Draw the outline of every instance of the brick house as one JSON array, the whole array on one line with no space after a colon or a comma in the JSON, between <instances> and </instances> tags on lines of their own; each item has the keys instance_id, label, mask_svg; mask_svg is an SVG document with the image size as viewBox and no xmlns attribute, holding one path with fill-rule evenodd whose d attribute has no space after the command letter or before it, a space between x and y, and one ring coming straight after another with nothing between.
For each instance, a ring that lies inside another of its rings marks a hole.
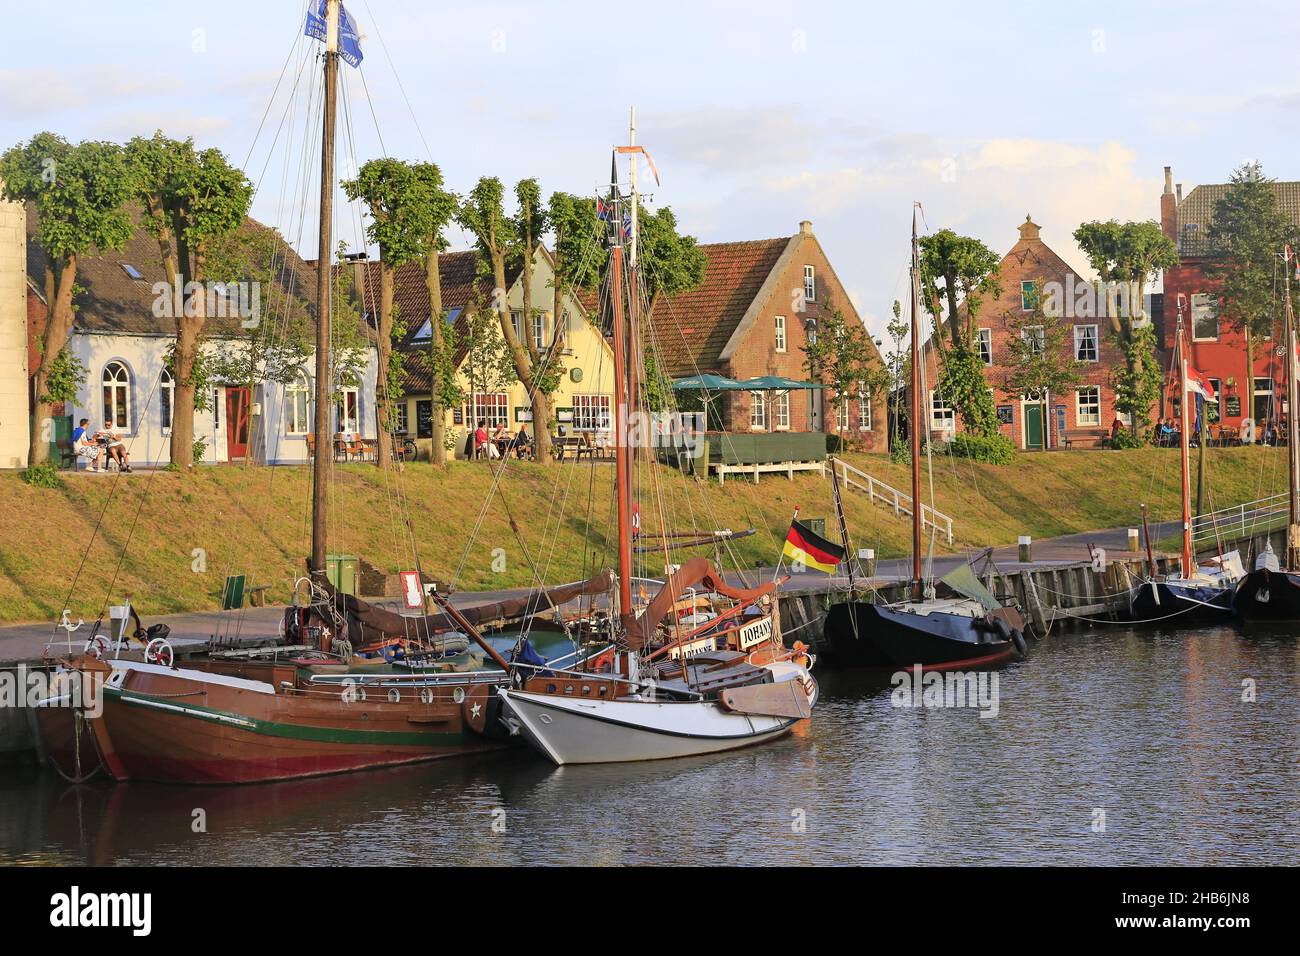
<instances>
[{"instance_id":1,"label":"brick house","mask_svg":"<svg viewBox=\"0 0 1300 956\"><path fill-rule=\"evenodd\" d=\"M1109 339L1108 319L1083 303L1091 283L1081 277L1042 240L1040 227L1028 215L1019 228L1019 239L1003 257L1000 269L1001 296L984 299L977 319L980 352L984 362L984 378L993 392L1002 434L1011 438L1020 449L1032 449L1097 446L1107 434L1115 416L1114 391L1110 383L1112 369L1125 363L1122 352ZM1023 316L1034 311L1034 291L1041 290L1044 319L1065 324L1070 330L1063 344L1082 365L1080 383L1063 395L1047 395L1048 422L1043 426L1043 399L1005 392L1005 383L1012 370L1009 340ZM937 438L951 435L962 426L956 414L935 388L939 375L939 354L933 339L925 344L925 367L929 386L924 405L930 434Z\"/></svg>"},{"instance_id":2,"label":"brick house","mask_svg":"<svg viewBox=\"0 0 1300 956\"><path fill-rule=\"evenodd\" d=\"M773 374L800 381L809 381L804 348L817 333L818 319L829 309L838 309L850 322L862 322L807 220L793 236L762 240L705 244L698 246L708 259L704 279L697 287L674 296L655 297L646 329L647 346L667 375L674 379L713 372L740 381ZM722 393L719 411L721 428L734 432L815 431L840 432L869 447L886 445L884 396L855 398L835 403L818 388L774 393L736 391Z\"/></svg>"},{"instance_id":3,"label":"brick house","mask_svg":"<svg viewBox=\"0 0 1300 956\"><path fill-rule=\"evenodd\" d=\"M1216 203L1228 192L1228 184L1198 185L1184 198L1181 184L1173 186L1171 167L1165 167L1165 185L1160 200L1160 219L1163 232L1177 243L1181 264L1166 271L1163 284L1166 309L1162 345L1168 352L1176 340L1178 309L1182 303L1190 361L1220 392L1220 422L1226 427L1239 428L1246 419L1260 421L1277 416L1284 391L1284 367L1274 343L1280 339L1282 318L1279 314L1273 339L1253 342L1248 359L1245 332L1220 319L1216 307L1220 282L1206 273L1211 258L1208 237ZM1300 223L1300 182L1273 182L1279 208L1293 222Z\"/></svg>"}]
</instances>

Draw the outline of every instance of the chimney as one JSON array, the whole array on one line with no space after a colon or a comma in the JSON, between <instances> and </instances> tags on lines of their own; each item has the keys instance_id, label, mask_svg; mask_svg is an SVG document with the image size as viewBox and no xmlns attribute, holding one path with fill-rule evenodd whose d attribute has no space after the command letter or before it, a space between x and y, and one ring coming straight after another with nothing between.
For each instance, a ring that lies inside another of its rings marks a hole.
<instances>
[{"instance_id":1,"label":"chimney","mask_svg":"<svg viewBox=\"0 0 1300 956\"><path fill-rule=\"evenodd\" d=\"M1181 198L1181 184L1176 195L1174 191L1171 166L1164 166L1164 189L1160 199L1160 218L1162 233L1169 238L1177 242L1177 208Z\"/></svg>"},{"instance_id":2,"label":"chimney","mask_svg":"<svg viewBox=\"0 0 1300 956\"><path fill-rule=\"evenodd\" d=\"M366 287L365 283L368 254L365 250L347 254L343 257L352 264L353 276L353 289L358 301L363 301L366 293Z\"/></svg>"},{"instance_id":3,"label":"chimney","mask_svg":"<svg viewBox=\"0 0 1300 956\"><path fill-rule=\"evenodd\" d=\"M1181 204L1183 196L1182 195L1183 186L1181 183L1176 185L1175 189L1176 191L1176 198L1178 203Z\"/></svg>"},{"instance_id":4,"label":"chimney","mask_svg":"<svg viewBox=\"0 0 1300 956\"><path fill-rule=\"evenodd\" d=\"M809 220L804 220L799 223L799 233L802 235L812 235L812 222Z\"/></svg>"}]
</instances>

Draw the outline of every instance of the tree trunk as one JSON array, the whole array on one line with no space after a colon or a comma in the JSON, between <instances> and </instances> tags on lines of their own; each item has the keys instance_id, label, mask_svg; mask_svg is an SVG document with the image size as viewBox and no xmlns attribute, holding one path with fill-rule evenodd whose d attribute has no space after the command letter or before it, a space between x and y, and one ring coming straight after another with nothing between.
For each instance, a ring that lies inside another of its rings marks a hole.
<instances>
[{"instance_id":1,"label":"tree trunk","mask_svg":"<svg viewBox=\"0 0 1300 956\"><path fill-rule=\"evenodd\" d=\"M391 400L389 388L389 364L392 347L393 303L393 270L387 251L380 247L380 301L376 318L377 338L377 464L381 470L389 470L392 461Z\"/></svg>"},{"instance_id":2,"label":"tree trunk","mask_svg":"<svg viewBox=\"0 0 1300 956\"><path fill-rule=\"evenodd\" d=\"M446 383L442 381L441 373L449 364L449 356L442 355L445 347L438 252L434 247L426 257L425 280L430 302L430 356L431 442L431 461L434 465L445 467L448 459L448 451L446 447L446 408L442 401Z\"/></svg>"},{"instance_id":3,"label":"tree trunk","mask_svg":"<svg viewBox=\"0 0 1300 956\"><path fill-rule=\"evenodd\" d=\"M549 403L545 395L538 389L528 348L514 332L506 297L504 256L500 253L492 255L496 289L494 305L497 310L502 332L510 352L517 376L527 392L531 395L531 403L533 411L533 427L536 457L539 462L546 463L550 462ZM529 316L524 315L521 320L521 331L527 339L531 339ZM526 293L525 304L531 304L531 295Z\"/></svg>"},{"instance_id":4,"label":"tree trunk","mask_svg":"<svg viewBox=\"0 0 1300 956\"><path fill-rule=\"evenodd\" d=\"M203 323L203 306L195 306L200 313L197 317L182 316L178 321L178 333L174 355L174 397L170 443L170 461L184 471L191 470L194 462L194 433L195 387L193 379L193 372L197 360L199 336ZM227 427L233 427L235 423L227 423Z\"/></svg>"},{"instance_id":5,"label":"tree trunk","mask_svg":"<svg viewBox=\"0 0 1300 956\"><path fill-rule=\"evenodd\" d=\"M32 413L29 438L28 468L46 464L49 459L49 446L54 437L52 403L41 400L47 389L51 366L67 345L75 314L72 307L73 292L77 270L77 258L74 254L65 260L57 274L52 267L47 267L45 277L46 298L49 308L38 364L32 372Z\"/></svg>"}]
</instances>

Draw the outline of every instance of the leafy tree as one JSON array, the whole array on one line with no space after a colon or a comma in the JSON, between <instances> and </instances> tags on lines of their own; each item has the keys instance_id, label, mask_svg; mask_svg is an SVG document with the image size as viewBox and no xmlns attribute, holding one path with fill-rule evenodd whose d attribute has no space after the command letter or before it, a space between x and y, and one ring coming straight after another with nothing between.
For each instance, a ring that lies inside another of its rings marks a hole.
<instances>
[{"instance_id":1,"label":"leafy tree","mask_svg":"<svg viewBox=\"0 0 1300 956\"><path fill-rule=\"evenodd\" d=\"M896 299L892 305L892 317L887 326L887 331L893 343L893 348L889 355L889 390L893 412L889 435L889 446L891 450L900 436L901 419L900 412L900 402L909 381L910 371L910 348L903 348L902 341L910 332L910 324L901 317L901 303Z\"/></svg>"},{"instance_id":2,"label":"leafy tree","mask_svg":"<svg viewBox=\"0 0 1300 956\"><path fill-rule=\"evenodd\" d=\"M1034 309L1029 312L1016 315L1008 321L1008 337L1006 346L1009 370L1005 375L1003 390L1010 399L1022 396L1039 399L1042 409L1044 429L1050 428L1048 397L1051 392L1066 392L1080 382L1082 365L1074 358L1072 328L1045 315L1041 306L1041 288L1035 286Z\"/></svg>"},{"instance_id":3,"label":"leafy tree","mask_svg":"<svg viewBox=\"0 0 1300 956\"><path fill-rule=\"evenodd\" d=\"M997 435L998 424L992 398L984 377L984 365L979 355L977 337L977 319L985 298L1001 295L999 257L981 241L945 229L920 239L920 279L923 303L935 322L935 341L939 350L942 366L937 387L961 418L967 431L982 436Z\"/></svg>"},{"instance_id":4,"label":"leafy tree","mask_svg":"<svg viewBox=\"0 0 1300 956\"><path fill-rule=\"evenodd\" d=\"M170 289L171 312L177 328L174 368L175 383L170 450L172 463L184 470L192 467L197 383L193 375L207 313L206 284L234 279L239 258L228 255L231 236L241 227L249 210L253 189L247 177L217 149L196 150L192 140L178 141L164 136L159 130L151 138L135 137L125 147L134 191L145 212L145 225L158 242L160 255Z\"/></svg>"},{"instance_id":5,"label":"leafy tree","mask_svg":"<svg viewBox=\"0 0 1300 956\"><path fill-rule=\"evenodd\" d=\"M855 399L863 395L875 398L889 385L889 372L880 361L869 334L862 322L849 319L829 301L824 301L818 324L818 334L815 340L804 345L805 366L813 380L826 384L831 390L834 407L840 408L846 399ZM837 417L837 430L843 431L848 424Z\"/></svg>"},{"instance_id":6,"label":"leafy tree","mask_svg":"<svg viewBox=\"0 0 1300 956\"><path fill-rule=\"evenodd\" d=\"M653 300L657 295L675 295L698 286L704 277L707 266L707 258L694 237L679 233L676 216L669 207L663 206L650 215L641 207L638 218L639 265L644 275L647 295Z\"/></svg>"},{"instance_id":7,"label":"leafy tree","mask_svg":"<svg viewBox=\"0 0 1300 956\"><path fill-rule=\"evenodd\" d=\"M76 312L74 302L79 259L86 254L120 248L131 235L132 220L125 206L130 197L130 179L121 148L111 143L88 141L73 145L54 133L44 132L0 154L0 192L7 201L30 204L39 219L35 240L45 253L44 294L49 309L36 366L30 371L34 404L30 426L28 464L36 468L48 461L53 401L70 399L59 363L66 348Z\"/></svg>"},{"instance_id":8,"label":"leafy tree","mask_svg":"<svg viewBox=\"0 0 1300 956\"><path fill-rule=\"evenodd\" d=\"M1126 367L1113 373L1117 410L1131 415L1135 434L1140 439L1158 393L1160 375L1156 353L1156 339L1143 305L1147 283L1154 280L1161 270L1177 265L1179 260L1176 246L1154 221L1120 223L1114 220L1083 223L1074 231L1074 238L1105 285L1109 335L1125 355ZM1126 291L1125 302L1117 302L1116 291L1121 284ZM1148 387L1152 379L1157 383L1153 394Z\"/></svg>"}]
</instances>

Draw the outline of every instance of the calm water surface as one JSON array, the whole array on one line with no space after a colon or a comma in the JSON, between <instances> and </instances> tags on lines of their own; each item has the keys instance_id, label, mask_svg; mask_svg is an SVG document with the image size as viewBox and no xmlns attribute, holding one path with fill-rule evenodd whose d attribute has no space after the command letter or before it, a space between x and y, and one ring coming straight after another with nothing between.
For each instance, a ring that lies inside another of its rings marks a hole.
<instances>
[{"instance_id":1,"label":"calm water surface","mask_svg":"<svg viewBox=\"0 0 1300 956\"><path fill-rule=\"evenodd\" d=\"M895 709L887 677L848 672L820 674L824 695L811 722L781 742L732 754L659 763L556 768L527 752L496 754L407 769L242 788L193 788L99 782L73 788L43 771L0 771L0 863L137 864L603 864L658 863L921 864L988 863L1203 864L1300 863L1300 643L1294 635L1213 630L1167 633L1112 629L1054 636L1033 648L1031 660L1000 672L1000 714L983 720L974 709ZM192 813L206 811L208 833L191 833ZM1257 701L1242 702L1245 679L1255 681ZM1096 810L1105 811L1105 832L1092 830Z\"/></svg>"}]
</instances>

